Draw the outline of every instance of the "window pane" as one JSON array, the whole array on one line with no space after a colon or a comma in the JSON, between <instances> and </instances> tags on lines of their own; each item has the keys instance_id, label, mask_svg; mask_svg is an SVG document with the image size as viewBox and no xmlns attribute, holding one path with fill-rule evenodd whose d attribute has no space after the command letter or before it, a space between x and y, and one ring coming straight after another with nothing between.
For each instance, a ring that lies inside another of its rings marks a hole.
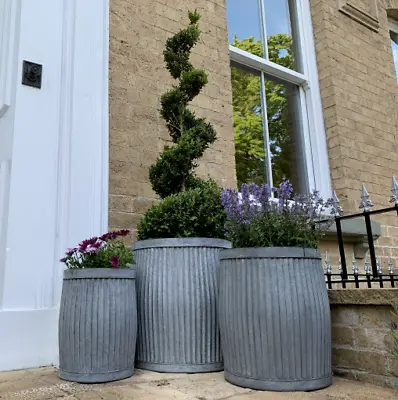
<instances>
[{"instance_id":1,"label":"window pane","mask_svg":"<svg viewBox=\"0 0 398 400\"><path fill-rule=\"evenodd\" d=\"M265 86L267 105L268 126L270 141L271 157L273 180L274 186L278 186L281 182L283 178L289 179L293 185L296 192L307 192L307 175L305 167L305 155L302 137L302 119L300 116L300 107L299 88L293 85L280 83L270 80L265 80Z\"/></svg>"},{"instance_id":2,"label":"window pane","mask_svg":"<svg viewBox=\"0 0 398 400\"><path fill-rule=\"evenodd\" d=\"M398 34L392 31L390 31L391 44L395 67L397 79L398 81Z\"/></svg>"},{"instance_id":3,"label":"window pane","mask_svg":"<svg viewBox=\"0 0 398 400\"><path fill-rule=\"evenodd\" d=\"M291 13L289 9L289 5L288 0L263 0L267 35L269 59L274 62L287 68L295 70L297 69L295 65L293 31L291 21Z\"/></svg>"},{"instance_id":4,"label":"window pane","mask_svg":"<svg viewBox=\"0 0 398 400\"><path fill-rule=\"evenodd\" d=\"M236 166L238 185L239 189L242 183L247 183L254 182L258 184L262 184L266 182L266 159L263 135L263 119L261 103L261 95L260 88L261 82L260 75L255 75L232 66L232 85L233 107L235 147Z\"/></svg>"},{"instance_id":5,"label":"window pane","mask_svg":"<svg viewBox=\"0 0 398 400\"><path fill-rule=\"evenodd\" d=\"M263 48L262 37L260 27L260 21L258 4L258 0L227 0L227 14L229 38L229 43L235 46L258 56L262 57L264 53Z\"/></svg>"}]
</instances>

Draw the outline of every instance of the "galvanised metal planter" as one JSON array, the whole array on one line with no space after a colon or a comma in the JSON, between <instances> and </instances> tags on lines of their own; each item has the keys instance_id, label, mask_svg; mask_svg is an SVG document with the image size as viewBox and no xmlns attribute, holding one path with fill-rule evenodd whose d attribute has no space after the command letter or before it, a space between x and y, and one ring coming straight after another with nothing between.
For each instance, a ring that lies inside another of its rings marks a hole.
<instances>
[{"instance_id":1,"label":"galvanised metal planter","mask_svg":"<svg viewBox=\"0 0 398 400\"><path fill-rule=\"evenodd\" d=\"M135 269L111 269L99 268L97 269L70 269L64 271L64 276L59 319L59 377L65 380L86 383L96 383L113 381L123 379L133 375L136 343L137 317L135 277Z\"/></svg>"},{"instance_id":2,"label":"galvanised metal planter","mask_svg":"<svg viewBox=\"0 0 398 400\"><path fill-rule=\"evenodd\" d=\"M217 313L217 305L219 254L220 250L232 247L230 242L224 240L200 238L187 238L185 239L162 239L139 241L133 247L136 261L137 275L138 326L136 367L161 372L183 372L188 373L218 371L224 369L220 345L219 328Z\"/></svg>"},{"instance_id":3,"label":"galvanised metal planter","mask_svg":"<svg viewBox=\"0 0 398 400\"><path fill-rule=\"evenodd\" d=\"M312 249L292 248L248 248L221 251L219 306L219 316L226 380L239 386L260 390L283 391L309 391L326 387L332 384L331 357L331 325L329 303L321 262L320 251Z\"/></svg>"}]
</instances>

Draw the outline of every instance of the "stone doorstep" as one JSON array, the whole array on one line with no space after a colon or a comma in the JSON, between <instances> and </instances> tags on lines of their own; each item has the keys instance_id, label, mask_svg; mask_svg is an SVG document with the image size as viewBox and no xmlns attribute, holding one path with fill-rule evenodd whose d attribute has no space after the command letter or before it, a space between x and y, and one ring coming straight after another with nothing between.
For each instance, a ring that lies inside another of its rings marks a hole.
<instances>
[{"instance_id":1,"label":"stone doorstep","mask_svg":"<svg viewBox=\"0 0 398 400\"><path fill-rule=\"evenodd\" d=\"M104 384L92 385L78 384L59 380L56 368L43 368L0 373L0 400L50 400L54 399L77 400L118 400L131 399L154 400L164 399L189 400L224 400L229 399L240 400L253 400L257 399L272 400L306 399L311 400L368 400L372 399L385 400L397 400L398 390L383 388L366 383L348 380L336 377L331 387L316 392L304 393L288 393L260 392L231 385L224 380L223 373L195 374L163 374L147 371L137 370L133 377L121 381Z\"/></svg>"}]
</instances>

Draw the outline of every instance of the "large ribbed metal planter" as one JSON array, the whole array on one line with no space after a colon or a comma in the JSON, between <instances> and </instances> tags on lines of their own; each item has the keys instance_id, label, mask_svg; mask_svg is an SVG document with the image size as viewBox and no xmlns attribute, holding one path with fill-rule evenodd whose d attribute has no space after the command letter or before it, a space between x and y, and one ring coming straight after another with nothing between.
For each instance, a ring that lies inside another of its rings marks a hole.
<instances>
[{"instance_id":1,"label":"large ribbed metal planter","mask_svg":"<svg viewBox=\"0 0 398 400\"><path fill-rule=\"evenodd\" d=\"M219 305L220 327L224 360L225 378L230 382L239 386L260 390L283 391L309 391L327 387L332 383L331 360L331 329L330 312L327 291L324 279L319 250L295 248L248 248L221 251Z\"/></svg>"},{"instance_id":2,"label":"large ribbed metal planter","mask_svg":"<svg viewBox=\"0 0 398 400\"><path fill-rule=\"evenodd\" d=\"M231 244L227 241L214 239L189 238L185 239L162 239L139 241L134 246L137 274L138 327L136 367L161 372L183 372L188 373L218 371L223 369L217 312L217 304L219 253L221 249L231 248Z\"/></svg>"},{"instance_id":3,"label":"large ribbed metal planter","mask_svg":"<svg viewBox=\"0 0 398 400\"><path fill-rule=\"evenodd\" d=\"M136 343L137 317L135 277L135 270L131 269L71 269L64 271L64 277L61 301L59 323L59 375L61 379L84 383L96 383L113 381L123 379L133 375Z\"/></svg>"}]
</instances>

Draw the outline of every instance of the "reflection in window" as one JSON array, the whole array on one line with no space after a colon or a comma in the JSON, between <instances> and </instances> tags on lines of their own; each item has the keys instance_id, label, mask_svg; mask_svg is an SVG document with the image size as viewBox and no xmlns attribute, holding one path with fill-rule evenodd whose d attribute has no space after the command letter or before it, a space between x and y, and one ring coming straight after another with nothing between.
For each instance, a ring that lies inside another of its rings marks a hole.
<instances>
[{"instance_id":1,"label":"reflection in window","mask_svg":"<svg viewBox=\"0 0 398 400\"><path fill-rule=\"evenodd\" d=\"M326 143L318 82L313 37L310 31L311 21L309 0L298 1L292 0L226 0L232 74L233 109L237 178L239 186L245 182L268 183L273 186L277 186L284 177L291 180L297 192L305 192L316 189L325 197L330 195L330 178L327 160Z\"/></svg>"},{"instance_id":2,"label":"reflection in window","mask_svg":"<svg viewBox=\"0 0 398 400\"><path fill-rule=\"evenodd\" d=\"M268 58L272 61L278 64L291 69L296 69L295 66L293 54L293 41L292 26L291 13L288 1L286 0L277 1L273 0L264 0L264 9L266 25L266 34L268 46ZM290 58L288 65L286 62L286 55L289 54Z\"/></svg>"},{"instance_id":3,"label":"reflection in window","mask_svg":"<svg viewBox=\"0 0 398 400\"><path fill-rule=\"evenodd\" d=\"M236 167L238 184L254 182L260 184L272 181L275 187L285 178L289 179L298 190L305 190L306 184L302 157L301 128L299 109L299 94L296 86L279 82L269 79L261 79L261 74L254 74L237 67L232 67L232 85L235 145L236 151ZM265 99L260 95L265 92ZM264 114L264 106L267 110ZM271 180L268 174L272 174Z\"/></svg>"},{"instance_id":4,"label":"reflection in window","mask_svg":"<svg viewBox=\"0 0 398 400\"><path fill-rule=\"evenodd\" d=\"M293 45L293 40L291 14L288 0L248 0L244 1L240 0L227 0L227 13L229 37L229 43L238 48L240 42L253 43L253 46L245 46L245 50L252 54L268 59L287 68L295 69ZM267 38L267 46L264 45L265 38Z\"/></svg>"},{"instance_id":5,"label":"reflection in window","mask_svg":"<svg viewBox=\"0 0 398 400\"><path fill-rule=\"evenodd\" d=\"M395 68L397 79L398 81L398 32L397 32L390 30L390 35L392 50L395 67Z\"/></svg>"},{"instance_id":6,"label":"reflection in window","mask_svg":"<svg viewBox=\"0 0 398 400\"><path fill-rule=\"evenodd\" d=\"M264 82L266 97L269 139L270 145L270 155L272 167L273 182L275 186L279 185L284 178L289 179L292 183L294 187L301 191L306 191L305 164L302 155L304 151L302 140L302 129L300 117L300 107L299 90L297 86L285 83L278 83L269 79L265 79Z\"/></svg>"},{"instance_id":7,"label":"reflection in window","mask_svg":"<svg viewBox=\"0 0 398 400\"><path fill-rule=\"evenodd\" d=\"M239 38L252 38L255 42L259 41L261 46L262 33L261 32L260 25L258 0L227 0L227 16L229 27L229 43L233 44ZM259 56L263 57L263 50L254 52L252 48L248 47L246 51Z\"/></svg>"},{"instance_id":8,"label":"reflection in window","mask_svg":"<svg viewBox=\"0 0 398 400\"><path fill-rule=\"evenodd\" d=\"M266 148L264 140L263 116L261 103L260 80L260 75L255 75L232 66L232 85L233 105L235 150L236 166L238 185L240 187L242 183L248 183L252 182L261 184L267 181L266 174Z\"/></svg>"}]
</instances>

